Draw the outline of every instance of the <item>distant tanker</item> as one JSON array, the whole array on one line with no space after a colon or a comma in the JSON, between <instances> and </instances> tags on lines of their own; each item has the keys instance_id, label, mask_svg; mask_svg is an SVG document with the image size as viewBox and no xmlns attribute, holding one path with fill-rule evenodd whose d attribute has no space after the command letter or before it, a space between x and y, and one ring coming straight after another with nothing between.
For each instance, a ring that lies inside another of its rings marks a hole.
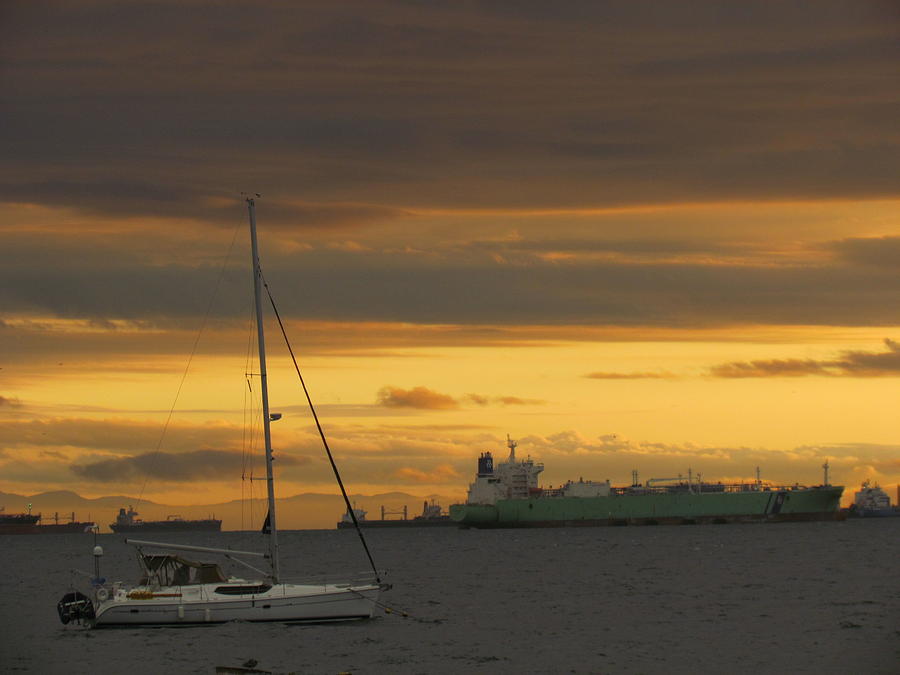
<instances>
[{"instance_id":1,"label":"distant tanker","mask_svg":"<svg viewBox=\"0 0 900 675\"><path fill-rule=\"evenodd\" d=\"M630 487L612 487L609 482L571 481L556 490L538 487L538 476L545 467L530 460L517 460L515 454L516 442L508 440L509 458L495 466L490 452L482 453L478 460L478 471L474 482L470 485L466 504L450 505L450 516L458 524L477 528L681 524L743 522L774 522L798 520L833 520L843 518L838 509L843 487L828 484L826 462L824 484L815 487L769 485L759 480L749 483L730 484L701 482L698 477L651 479L641 486L635 477Z\"/></svg>"},{"instance_id":2,"label":"distant tanker","mask_svg":"<svg viewBox=\"0 0 900 675\"><path fill-rule=\"evenodd\" d=\"M145 521L135 517L139 515L130 505L128 509L120 508L115 523L110 524L110 529L115 533L125 533L130 534L156 532L201 531L220 531L222 521L217 519L186 520L176 515L169 516L165 521Z\"/></svg>"}]
</instances>

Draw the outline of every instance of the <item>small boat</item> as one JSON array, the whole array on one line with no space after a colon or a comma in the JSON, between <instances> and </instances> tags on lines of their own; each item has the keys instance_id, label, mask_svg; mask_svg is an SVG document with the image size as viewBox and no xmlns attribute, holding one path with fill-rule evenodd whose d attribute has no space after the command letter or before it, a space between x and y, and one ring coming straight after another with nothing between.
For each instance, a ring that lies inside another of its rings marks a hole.
<instances>
[{"instance_id":1,"label":"small boat","mask_svg":"<svg viewBox=\"0 0 900 675\"><path fill-rule=\"evenodd\" d=\"M270 422L280 416L269 412L262 306L262 279L257 244L254 199L248 198L256 313L256 324L269 513L262 531L268 533L268 552L242 551L130 539L124 541L136 547L142 572L139 581L131 586L118 581L109 585L100 574L101 547L94 546L94 569L92 597L73 589L58 602L57 611L63 624L75 621L93 627L126 626L160 626L221 623L231 621L325 622L370 618L378 605L380 593L390 587L383 583L367 549L373 572L364 577L336 582L286 584L282 579L279 564ZM226 576L218 564L195 559L194 554L215 554L245 566L260 576L251 580ZM248 557L266 559L271 567L266 573L243 559ZM343 485L331 459L339 484L349 505ZM331 458L323 433L322 439Z\"/></svg>"}]
</instances>

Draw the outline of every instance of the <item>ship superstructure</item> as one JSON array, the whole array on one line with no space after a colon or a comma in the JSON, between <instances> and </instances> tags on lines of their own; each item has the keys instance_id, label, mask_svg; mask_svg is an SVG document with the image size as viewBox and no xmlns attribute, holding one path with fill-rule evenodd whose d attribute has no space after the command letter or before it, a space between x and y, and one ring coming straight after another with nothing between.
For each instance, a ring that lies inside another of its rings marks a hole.
<instances>
[{"instance_id":1,"label":"ship superstructure","mask_svg":"<svg viewBox=\"0 0 900 675\"><path fill-rule=\"evenodd\" d=\"M536 464L529 458L517 461L515 451L518 444L507 436L507 444L509 455L506 461L495 464L491 451L482 453L478 459L478 468L475 480L469 487L467 504L494 504L499 499L519 499L526 498L539 491L538 478L544 469L543 464Z\"/></svg>"},{"instance_id":2,"label":"ship superstructure","mask_svg":"<svg viewBox=\"0 0 900 675\"><path fill-rule=\"evenodd\" d=\"M851 513L856 516L863 517L874 517L893 516L898 514L892 507L889 496L877 483L873 485L867 480L861 486L860 490L855 493L853 506L851 508Z\"/></svg>"}]
</instances>

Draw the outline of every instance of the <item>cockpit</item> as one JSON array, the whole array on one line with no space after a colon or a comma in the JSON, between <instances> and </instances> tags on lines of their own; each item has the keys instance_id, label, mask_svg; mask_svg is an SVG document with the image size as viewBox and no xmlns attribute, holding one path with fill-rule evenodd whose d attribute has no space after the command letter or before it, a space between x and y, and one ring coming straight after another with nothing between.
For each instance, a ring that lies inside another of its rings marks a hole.
<instances>
[{"instance_id":1,"label":"cockpit","mask_svg":"<svg viewBox=\"0 0 900 675\"><path fill-rule=\"evenodd\" d=\"M139 556L144 572L139 583L146 586L157 587L193 585L211 583L220 583L228 580L217 564L193 561L174 554L143 554Z\"/></svg>"}]
</instances>

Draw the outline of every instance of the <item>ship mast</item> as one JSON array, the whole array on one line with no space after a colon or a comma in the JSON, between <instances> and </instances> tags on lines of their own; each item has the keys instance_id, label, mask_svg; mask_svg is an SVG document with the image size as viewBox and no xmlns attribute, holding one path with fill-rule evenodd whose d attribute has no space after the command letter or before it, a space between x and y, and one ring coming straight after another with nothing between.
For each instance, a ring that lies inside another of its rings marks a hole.
<instances>
[{"instance_id":1,"label":"ship mast","mask_svg":"<svg viewBox=\"0 0 900 675\"><path fill-rule=\"evenodd\" d=\"M271 442L271 421L269 409L264 331L262 311L262 276L259 260L255 214L255 200L247 197L250 226L252 261L259 360L266 466L267 495L268 500L269 557L271 566L273 583L278 583L279 569L273 470L273 462Z\"/></svg>"},{"instance_id":2,"label":"ship mast","mask_svg":"<svg viewBox=\"0 0 900 675\"><path fill-rule=\"evenodd\" d=\"M515 454L515 449L517 445L516 441L510 439L509 435L507 435L507 441L508 447L510 451L509 457L507 461L510 463L515 463L516 459Z\"/></svg>"}]
</instances>

